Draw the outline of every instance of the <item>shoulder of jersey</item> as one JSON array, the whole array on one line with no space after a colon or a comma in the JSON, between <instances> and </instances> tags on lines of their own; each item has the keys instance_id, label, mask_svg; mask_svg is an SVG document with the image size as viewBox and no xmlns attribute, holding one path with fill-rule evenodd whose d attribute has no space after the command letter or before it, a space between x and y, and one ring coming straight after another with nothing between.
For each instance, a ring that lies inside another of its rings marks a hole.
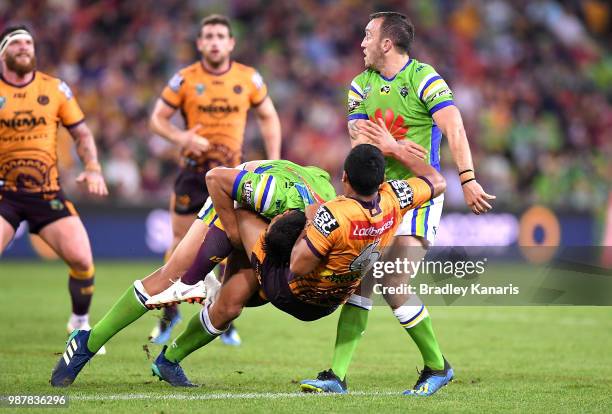
<instances>
[{"instance_id":1,"label":"shoulder of jersey","mask_svg":"<svg viewBox=\"0 0 612 414\"><path fill-rule=\"evenodd\" d=\"M62 82L62 80L56 77L50 75L46 73L40 71L36 71L36 77L39 81L43 82L60 83Z\"/></svg>"},{"instance_id":2,"label":"shoulder of jersey","mask_svg":"<svg viewBox=\"0 0 612 414\"><path fill-rule=\"evenodd\" d=\"M236 61L232 61L232 68L240 72L242 72L246 74L250 74L256 72L256 69L250 66L240 63Z\"/></svg>"},{"instance_id":3,"label":"shoulder of jersey","mask_svg":"<svg viewBox=\"0 0 612 414\"><path fill-rule=\"evenodd\" d=\"M200 61L197 61L187 66L180 69L178 73L182 75L183 77L197 73L199 71L201 63Z\"/></svg>"}]
</instances>

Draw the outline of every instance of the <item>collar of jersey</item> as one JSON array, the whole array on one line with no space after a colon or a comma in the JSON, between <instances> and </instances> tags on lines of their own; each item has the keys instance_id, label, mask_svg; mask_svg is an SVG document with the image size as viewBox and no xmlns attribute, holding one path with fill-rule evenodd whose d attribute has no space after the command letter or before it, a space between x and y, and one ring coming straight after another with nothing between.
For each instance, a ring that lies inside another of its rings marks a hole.
<instances>
[{"instance_id":1,"label":"collar of jersey","mask_svg":"<svg viewBox=\"0 0 612 414\"><path fill-rule=\"evenodd\" d=\"M228 69L225 71L221 73L214 73L207 70L203 63L201 59L200 60L200 65L202 69L205 73L210 75L213 76L222 76L228 73L232 69L233 65L233 60L230 60L230 64Z\"/></svg>"},{"instance_id":2,"label":"collar of jersey","mask_svg":"<svg viewBox=\"0 0 612 414\"><path fill-rule=\"evenodd\" d=\"M410 57L408 61L393 77L389 78L387 78L384 76L379 72L379 76L384 80L388 82L390 82L394 80L397 76L411 64L412 60Z\"/></svg>"},{"instance_id":3,"label":"collar of jersey","mask_svg":"<svg viewBox=\"0 0 612 414\"><path fill-rule=\"evenodd\" d=\"M36 76L36 71L34 71L33 76L31 80L25 84L21 85L18 85L14 84L6 79L4 77L2 73L0 73L0 79L5 83L13 87L18 88L22 88L27 86L35 80Z\"/></svg>"}]
</instances>

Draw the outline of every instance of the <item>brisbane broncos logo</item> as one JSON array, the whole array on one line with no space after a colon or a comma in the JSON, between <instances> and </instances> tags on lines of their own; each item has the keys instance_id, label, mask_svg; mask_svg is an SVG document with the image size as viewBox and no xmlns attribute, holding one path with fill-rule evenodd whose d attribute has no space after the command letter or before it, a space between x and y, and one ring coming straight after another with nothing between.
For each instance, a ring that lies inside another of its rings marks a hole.
<instances>
[{"instance_id":1,"label":"brisbane broncos logo","mask_svg":"<svg viewBox=\"0 0 612 414\"><path fill-rule=\"evenodd\" d=\"M3 181L3 187L10 191L14 191L19 190L29 192L45 191L57 186L58 172L54 161L52 157L44 151L34 150L28 150L12 153L0 154L0 180Z\"/></svg>"},{"instance_id":2,"label":"brisbane broncos logo","mask_svg":"<svg viewBox=\"0 0 612 414\"><path fill-rule=\"evenodd\" d=\"M376 119L383 119L387 128L390 132L393 137L398 141L407 139L407 135L409 127L404 124L405 123L404 119L401 115L395 116L394 112L390 109L386 109L384 116L380 108L375 111L374 117L370 116L369 119L374 122L376 122Z\"/></svg>"}]
</instances>

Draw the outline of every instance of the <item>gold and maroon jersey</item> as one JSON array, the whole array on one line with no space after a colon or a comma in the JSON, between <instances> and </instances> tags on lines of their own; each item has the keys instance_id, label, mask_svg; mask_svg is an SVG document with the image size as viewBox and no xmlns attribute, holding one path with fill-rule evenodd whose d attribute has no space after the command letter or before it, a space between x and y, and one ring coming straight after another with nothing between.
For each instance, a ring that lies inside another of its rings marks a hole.
<instances>
[{"instance_id":1,"label":"gold and maroon jersey","mask_svg":"<svg viewBox=\"0 0 612 414\"><path fill-rule=\"evenodd\" d=\"M57 166L57 134L60 121L66 128L75 126L84 120L84 116L68 85L59 79L37 71L30 83L22 86L13 85L0 76L0 190L32 193L51 192L60 190Z\"/></svg>"},{"instance_id":2,"label":"gold and maroon jersey","mask_svg":"<svg viewBox=\"0 0 612 414\"><path fill-rule=\"evenodd\" d=\"M340 196L320 206L312 222L307 225L305 238L308 245L314 254L323 260L315 271L304 276L291 275L289 285L293 294L303 302L324 306L343 304L356 289L365 273L381 256L384 249L390 245L397 228L401 223L405 213L431 199L433 195L433 188L427 179L413 177L407 180L394 180L386 182L381 186L377 199L367 203L351 198ZM262 234L253 251L261 264L265 258Z\"/></svg>"},{"instance_id":3,"label":"gold and maroon jersey","mask_svg":"<svg viewBox=\"0 0 612 414\"><path fill-rule=\"evenodd\" d=\"M201 166L206 165L206 170L220 165L227 166L235 166L240 163L243 138L249 108L261 104L267 95L267 88L258 72L254 69L233 61L228 71L218 75L208 72L199 61L179 71L171 78L161 95L161 99L170 106L181 111L188 129L198 125L202 125L196 132L210 141L212 149L198 157L186 152L182 154Z\"/></svg>"}]
</instances>

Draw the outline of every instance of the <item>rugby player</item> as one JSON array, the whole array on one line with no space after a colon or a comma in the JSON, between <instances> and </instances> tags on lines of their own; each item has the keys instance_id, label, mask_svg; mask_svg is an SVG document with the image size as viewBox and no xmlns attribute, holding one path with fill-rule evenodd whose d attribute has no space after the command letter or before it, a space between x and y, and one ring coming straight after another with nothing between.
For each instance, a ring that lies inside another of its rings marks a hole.
<instances>
[{"instance_id":1,"label":"rugby player","mask_svg":"<svg viewBox=\"0 0 612 414\"><path fill-rule=\"evenodd\" d=\"M205 180L205 173L216 166L234 167L241 163L241 151L248 109L253 108L264 142L268 159L280 159L281 129L279 119L262 77L255 69L232 60L231 56L235 43L229 19L220 15L210 15L202 20L196 44L202 58L177 72L169 81L155 105L150 120L152 130L181 148L181 163L170 204L173 239L167 258L186 234L196 215L208 196ZM179 321L178 309L169 307L151 336L156 344L168 341L172 327ZM186 130L180 129L170 121L178 109L184 119ZM223 338L226 343L236 345L241 342L235 331L229 330Z\"/></svg>"},{"instance_id":2,"label":"rugby player","mask_svg":"<svg viewBox=\"0 0 612 414\"><path fill-rule=\"evenodd\" d=\"M492 209L489 201L496 197L486 194L476 179L470 150L460 113L453 101L453 94L444 80L431 65L420 62L409 55L409 50L414 37L414 27L406 16L391 11L371 14L362 43L366 70L353 79L348 94L348 127L353 145L370 141L368 135L376 125L369 124L366 120L383 119L397 141L414 154L423 155L426 162L439 171L440 167L440 144L443 134L447 137L452 155L460 177L466 203L476 215ZM407 395L428 396L447 383L449 375L426 308L417 296L395 294L384 296L396 317L418 347L425 366L412 390L406 390ZM331 369L321 372L317 379L301 381L302 391L346 392L346 374L354 352L366 328L368 315L371 305L372 283L364 283L360 291L351 298L341 311ZM393 246L388 253L388 261L403 257L418 263L425 255L428 247L433 244L439 224L444 198L442 194L407 213L397 230ZM414 175L396 160L387 157L386 179L406 179ZM411 274L406 274L382 278L384 287L406 284Z\"/></svg>"},{"instance_id":3,"label":"rugby player","mask_svg":"<svg viewBox=\"0 0 612 414\"><path fill-rule=\"evenodd\" d=\"M252 213L241 210L236 211L239 231L246 256L233 252L228 263L229 279L223 284L215 301L192 318L184 332L176 338L170 347L165 346L152 367L154 375L174 386L195 386L186 377L179 363L188 355L209 343L223 332L247 305L258 305L269 301L276 307L302 321L313 321L329 315L357 289L366 270L377 261L391 241L406 212L442 193L445 188L445 180L434 168L412 156L389 136L389 140L380 146L385 149L385 155L394 157L419 176L404 180L394 180L384 183L385 163L383 152L373 145L365 144L354 147L346 158L343 177L344 195L322 204L304 230L306 219L302 213L290 211L274 219L269 225ZM449 366L448 374L452 379L452 370ZM299 237L301 230L304 237Z\"/></svg>"},{"instance_id":4,"label":"rugby player","mask_svg":"<svg viewBox=\"0 0 612 414\"><path fill-rule=\"evenodd\" d=\"M70 336L66 349L53 371L51 382L52 386L66 386L72 383L86 362L113 336L146 313L152 295L156 295L168 288L174 279L182 276L186 270L199 276L196 269L210 265L206 271L211 270L227 248L232 251L229 240L223 231L211 202L207 201L185 237L165 265L144 279L135 281L90 332L76 331ZM302 210L318 201L327 201L336 196L328 173L316 167L304 167L287 161L277 160L273 161L251 161L236 169L216 168L207 174L208 186L212 197L219 199L218 194L229 194L245 208L249 208L268 219L288 210ZM200 296L205 297L209 291L213 296L218 284L212 273L206 277ZM188 259L194 263L190 269L183 269L181 264ZM199 254L198 259L207 259L204 264L194 260ZM229 175L233 176L233 180L228 180Z\"/></svg>"},{"instance_id":5,"label":"rugby player","mask_svg":"<svg viewBox=\"0 0 612 414\"><path fill-rule=\"evenodd\" d=\"M0 254L4 251L14 236L21 221L28 222L30 233L37 234L62 258L69 268L69 280L68 284L72 306L72 312L67 325L68 331L90 329L88 314L94 289L94 267L90 243L85 229L72 203L64 196L59 181L57 163L57 136L59 123L66 127L74 140L77 153L84 166L84 170L77 178L77 182L84 184L90 194L105 197L108 193L98 160L96 147L92 133L85 122L83 114L69 86L64 82L36 69L35 43L32 33L25 25L8 26L0 35L0 195Z\"/></svg>"}]
</instances>

